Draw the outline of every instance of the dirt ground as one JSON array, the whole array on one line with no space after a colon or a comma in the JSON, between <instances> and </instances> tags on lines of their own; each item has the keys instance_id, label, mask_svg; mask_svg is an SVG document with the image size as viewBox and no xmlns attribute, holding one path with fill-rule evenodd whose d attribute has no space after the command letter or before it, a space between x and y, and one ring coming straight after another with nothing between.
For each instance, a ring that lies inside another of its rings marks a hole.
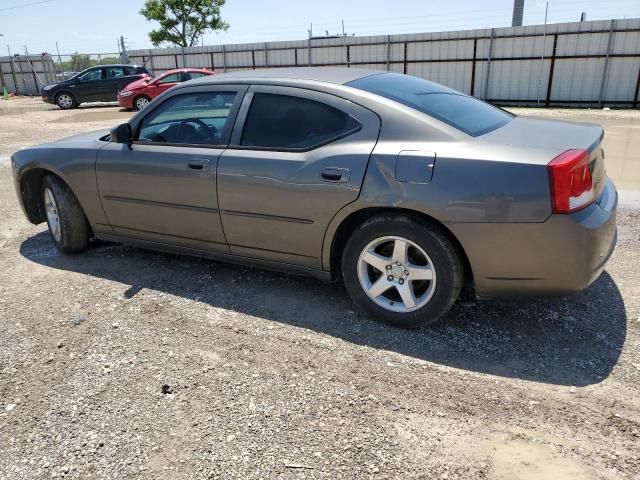
<instances>
[{"instance_id":1,"label":"dirt ground","mask_svg":"<svg viewBox=\"0 0 640 480\"><path fill-rule=\"evenodd\" d=\"M187 257L156 253L113 244L95 243L87 253L64 257L53 248L44 225L32 226L24 218L16 200L8 158L18 148L94 129L107 128L130 115L111 106L62 112L53 109L0 115L0 458L0 480L61 477L79 479L321 478L466 479L640 479L640 210L623 206L619 213L619 244L604 274L585 292L565 298L457 304L442 323L419 331L402 331L383 326L357 313L340 285ZM640 112L517 111L523 113L601 122L607 130L607 159L610 175L632 196L637 184Z\"/></svg>"}]
</instances>

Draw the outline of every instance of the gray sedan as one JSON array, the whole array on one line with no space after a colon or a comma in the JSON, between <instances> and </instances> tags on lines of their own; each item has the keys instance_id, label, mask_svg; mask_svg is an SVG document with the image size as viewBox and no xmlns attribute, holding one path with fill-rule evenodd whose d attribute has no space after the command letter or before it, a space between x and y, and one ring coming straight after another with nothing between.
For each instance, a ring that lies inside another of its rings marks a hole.
<instances>
[{"instance_id":1,"label":"gray sedan","mask_svg":"<svg viewBox=\"0 0 640 480\"><path fill-rule=\"evenodd\" d=\"M108 132L86 134L17 152L11 157L18 196L28 220L35 224L47 221L54 244L65 254L83 251L92 237L155 249L184 253L314 276L325 280L342 279L354 302L373 317L403 328L433 323L447 311L463 291L481 297L527 294L568 294L585 288L599 276L615 245L617 192L604 171L603 130L599 126L522 118L435 83L400 74L349 68L298 68L229 73L187 82L162 94L128 122Z\"/></svg>"}]
</instances>

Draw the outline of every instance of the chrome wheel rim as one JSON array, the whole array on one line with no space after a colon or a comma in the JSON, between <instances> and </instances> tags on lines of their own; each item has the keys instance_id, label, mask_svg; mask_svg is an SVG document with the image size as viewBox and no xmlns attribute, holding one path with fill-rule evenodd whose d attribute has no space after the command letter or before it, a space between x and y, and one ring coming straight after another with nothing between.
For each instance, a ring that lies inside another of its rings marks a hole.
<instances>
[{"instance_id":1,"label":"chrome wheel rim","mask_svg":"<svg viewBox=\"0 0 640 480\"><path fill-rule=\"evenodd\" d=\"M60 94L58 98L58 105L63 108L69 108L73 105L73 101L70 95L66 94Z\"/></svg>"},{"instance_id":2,"label":"chrome wheel rim","mask_svg":"<svg viewBox=\"0 0 640 480\"><path fill-rule=\"evenodd\" d=\"M397 236L385 236L370 242L362 251L358 260L358 277L360 284L367 296L379 306L389 311L400 313L406 313L420 309L430 301L435 291L436 281L436 272L432 261L423 248L408 239Z\"/></svg>"},{"instance_id":3,"label":"chrome wheel rim","mask_svg":"<svg viewBox=\"0 0 640 480\"><path fill-rule=\"evenodd\" d=\"M60 219L56 202L52 193L49 188L45 188L44 195L45 208L47 217L47 221L49 229L52 235L56 241L61 242L61 236Z\"/></svg>"},{"instance_id":4,"label":"chrome wheel rim","mask_svg":"<svg viewBox=\"0 0 640 480\"><path fill-rule=\"evenodd\" d=\"M149 102L149 100L148 99L144 97L141 97L136 100L136 108L139 110L143 109Z\"/></svg>"}]
</instances>

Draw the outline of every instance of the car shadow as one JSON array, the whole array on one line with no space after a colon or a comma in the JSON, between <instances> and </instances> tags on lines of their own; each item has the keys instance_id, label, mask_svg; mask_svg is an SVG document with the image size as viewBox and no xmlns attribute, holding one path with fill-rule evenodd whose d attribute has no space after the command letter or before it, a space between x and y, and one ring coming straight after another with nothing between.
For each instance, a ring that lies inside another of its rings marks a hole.
<instances>
[{"instance_id":1,"label":"car shadow","mask_svg":"<svg viewBox=\"0 0 640 480\"><path fill-rule=\"evenodd\" d=\"M123 297L135 300L135 295L142 289L154 290L254 316L324 333L352 343L395 352L422 360L476 372L553 384L584 386L600 382L610 374L620 355L626 336L626 313L622 297L614 281L606 272L586 291L565 298L498 301L484 303L456 304L441 323L421 330L405 331L374 322L356 312L342 285L322 283L316 280L184 256L160 253L103 242L93 242L89 251L78 255L61 255L53 246L48 233L44 230L21 243L20 252L25 258L44 266L103 278L124 284Z\"/></svg>"}]
</instances>

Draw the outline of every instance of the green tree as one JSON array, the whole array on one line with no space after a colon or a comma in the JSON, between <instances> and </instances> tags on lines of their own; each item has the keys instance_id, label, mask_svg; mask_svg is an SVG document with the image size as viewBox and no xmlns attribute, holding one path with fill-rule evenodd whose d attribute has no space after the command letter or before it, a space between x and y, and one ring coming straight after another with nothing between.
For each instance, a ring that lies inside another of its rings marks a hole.
<instances>
[{"instance_id":1,"label":"green tree","mask_svg":"<svg viewBox=\"0 0 640 480\"><path fill-rule=\"evenodd\" d=\"M144 6L139 12L149 21L159 22L160 27L150 32L149 37L154 46L158 46L163 43L167 43L179 46L192 46L196 44L203 33L210 30L216 31L227 30L229 25L221 19L220 10L226 0L146 0Z\"/></svg>"}]
</instances>

